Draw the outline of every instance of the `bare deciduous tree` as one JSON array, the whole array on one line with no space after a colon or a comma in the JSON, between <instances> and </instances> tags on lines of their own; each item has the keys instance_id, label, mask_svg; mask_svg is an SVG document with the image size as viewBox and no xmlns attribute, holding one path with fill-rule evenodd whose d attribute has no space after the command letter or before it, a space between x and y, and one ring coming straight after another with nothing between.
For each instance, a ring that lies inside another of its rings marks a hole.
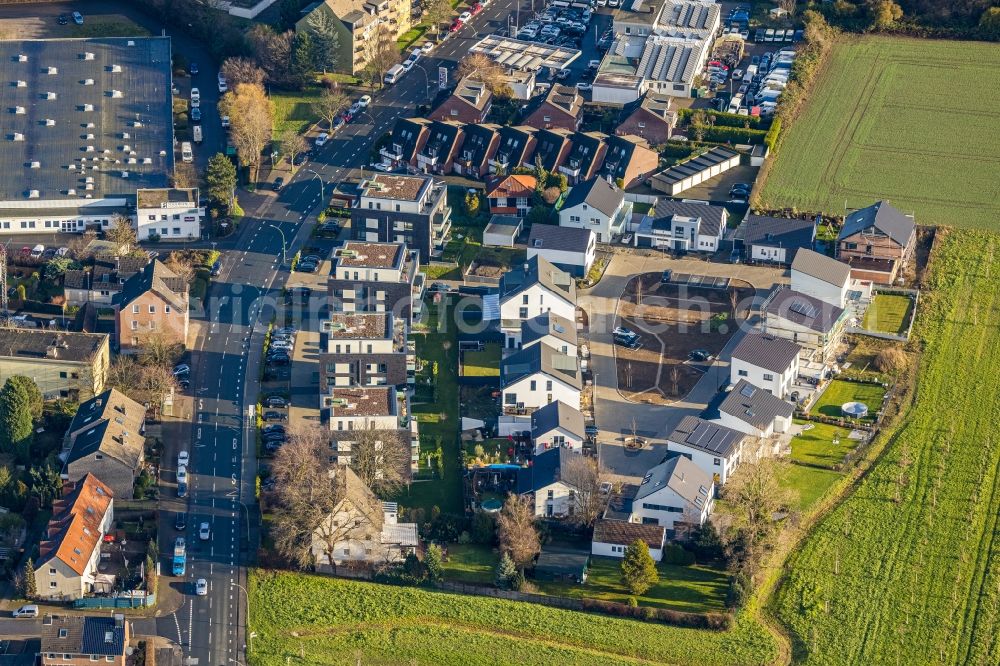
<instances>
[{"instance_id":1,"label":"bare deciduous tree","mask_svg":"<svg viewBox=\"0 0 1000 666\"><path fill-rule=\"evenodd\" d=\"M293 131L289 131L282 137L280 146L282 154L288 156L290 161L294 164L295 157L299 154L308 150L308 144L303 136Z\"/></svg>"},{"instance_id":2,"label":"bare deciduous tree","mask_svg":"<svg viewBox=\"0 0 1000 666\"><path fill-rule=\"evenodd\" d=\"M263 85L265 77L265 71L258 66L256 62L248 58L240 57L230 57L223 61L220 70L227 82L229 86L233 87L238 84L242 83L259 85Z\"/></svg>"},{"instance_id":3,"label":"bare deciduous tree","mask_svg":"<svg viewBox=\"0 0 1000 666\"><path fill-rule=\"evenodd\" d=\"M138 243L137 239L136 232L129 217L122 215L116 216L112 224L105 233L105 239L115 245L115 253L121 255L129 253L131 249L136 247Z\"/></svg>"},{"instance_id":4,"label":"bare deciduous tree","mask_svg":"<svg viewBox=\"0 0 1000 666\"><path fill-rule=\"evenodd\" d=\"M765 545L773 533L775 525L774 518L776 513L787 509L792 499L791 494L779 483L779 470L783 463L773 458L761 457L753 460L745 460L725 486L723 497L731 503L739 521L734 538L730 540L730 550L735 543L741 553L735 559L740 560L740 566L751 572L756 569Z\"/></svg>"},{"instance_id":5,"label":"bare deciduous tree","mask_svg":"<svg viewBox=\"0 0 1000 666\"><path fill-rule=\"evenodd\" d=\"M234 89L224 95L219 104L220 113L230 117L230 136L236 149L241 165L251 168L251 181L256 182L262 152L271 140L273 119L273 108L262 86L253 84L237 84Z\"/></svg>"},{"instance_id":6,"label":"bare deciduous tree","mask_svg":"<svg viewBox=\"0 0 1000 666\"><path fill-rule=\"evenodd\" d=\"M794 15L796 8L796 4L797 0L777 0L777 6L781 9L787 11L789 15Z\"/></svg>"},{"instance_id":7,"label":"bare deciduous tree","mask_svg":"<svg viewBox=\"0 0 1000 666\"><path fill-rule=\"evenodd\" d=\"M85 258L86 250L90 243L95 239L97 235L93 229L85 231L82 235L75 235L68 241L67 246L69 248L71 257L79 261Z\"/></svg>"},{"instance_id":8,"label":"bare deciduous tree","mask_svg":"<svg viewBox=\"0 0 1000 666\"><path fill-rule=\"evenodd\" d=\"M274 533L276 550L291 562L304 568L313 563L311 549L313 537L317 530L336 508L344 496L345 487L343 475L338 475L334 466L329 461L329 436L316 426L291 430L289 442L279 449L272 465L272 473L276 480L275 499L276 503ZM329 533L322 537L331 546L337 542L337 534Z\"/></svg>"},{"instance_id":9,"label":"bare deciduous tree","mask_svg":"<svg viewBox=\"0 0 1000 666\"><path fill-rule=\"evenodd\" d=\"M128 356L118 356L109 364L106 385L116 389L130 397L137 395L142 383L142 368L134 357Z\"/></svg>"},{"instance_id":10,"label":"bare deciduous tree","mask_svg":"<svg viewBox=\"0 0 1000 666\"><path fill-rule=\"evenodd\" d=\"M502 67L486 55L479 53L471 53L460 61L457 75L459 80L466 77L470 77L483 82L492 93L499 97L512 97L512 92L507 81L506 75Z\"/></svg>"},{"instance_id":11,"label":"bare deciduous tree","mask_svg":"<svg viewBox=\"0 0 1000 666\"><path fill-rule=\"evenodd\" d=\"M159 367L169 371L180 357L183 351L183 347L177 337L165 331L157 329L142 335L139 341L139 358L141 365L149 367Z\"/></svg>"},{"instance_id":12,"label":"bare deciduous tree","mask_svg":"<svg viewBox=\"0 0 1000 666\"><path fill-rule=\"evenodd\" d=\"M364 45L365 49L365 65L362 71L362 78L373 88L382 86L384 76L388 69L398 62L399 56L394 35L386 23L380 23L375 29Z\"/></svg>"},{"instance_id":13,"label":"bare deciduous tree","mask_svg":"<svg viewBox=\"0 0 1000 666\"><path fill-rule=\"evenodd\" d=\"M497 519L498 537L501 550L508 553L519 569L523 569L541 550L540 540L535 523L534 506L531 498L525 495L519 496L509 494Z\"/></svg>"},{"instance_id":14,"label":"bare deciduous tree","mask_svg":"<svg viewBox=\"0 0 1000 666\"><path fill-rule=\"evenodd\" d=\"M283 33L278 33L269 25L257 23L246 33L246 40L255 58L263 70L268 81L277 84L286 84L290 77L290 66L292 55L292 47L294 32L290 30Z\"/></svg>"},{"instance_id":15,"label":"bare deciduous tree","mask_svg":"<svg viewBox=\"0 0 1000 666\"><path fill-rule=\"evenodd\" d=\"M159 365L148 365L142 367L140 395L144 397L143 402L153 408L154 412L158 412L169 395L176 391L178 383L170 368Z\"/></svg>"},{"instance_id":16,"label":"bare deciduous tree","mask_svg":"<svg viewBox=\"0 0 1000 666\"><path fill-rule=\"evenodd\" d=\"M411 454L409 443L399 431L381 429L351 430L351 467L363 482L378 494L390 494L408 483Z\"/></svg>"},{"instance_id":17,"label":"bare deciduous tree","mask_svg":"<svg viewBox=\"0 0 1000 666\"><path fill-rule=\"evenodd\" d=\"M442 24L451 19L454 11L449 0L429 0L426 6L426 21L430 24L436 35L439 38L442 31Z\"/></svg>"},{"instance_id":18,"label":"bare deciduous tree","mask_svg":"<svg viewBox=\"0 0 1000 666\"><path fill-rule=\"evenodd\" d=\"M339 114L350 105L350 101L347 95L342 92L339 87L333 88L325 89L317 100L313 102L311 106L314 113L322 120L326 122L328 127L332 128L332 124Z\"/></svg>"},{"instance_id":19,"label":"bare deciduous tree","mask_svg":"<svg viewBox=\"0 0 1000 666\"><path fill-rule=\"evenodd\" d=\"M578 454L567 455L562 465L561 480L575 489L575 495L573 516L574 522L590 527L603 513L607 503L607 496L601 492L601 477L598 465L594 459Z\"/></svg>"}]
</instances>

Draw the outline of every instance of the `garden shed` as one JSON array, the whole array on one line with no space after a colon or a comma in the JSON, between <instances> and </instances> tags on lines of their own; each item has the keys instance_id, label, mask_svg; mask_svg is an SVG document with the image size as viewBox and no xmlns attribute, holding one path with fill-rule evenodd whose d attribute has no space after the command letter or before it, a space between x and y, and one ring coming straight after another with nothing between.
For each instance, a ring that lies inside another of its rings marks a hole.
<instances>
[{"instance_id":1,"label":"garden shed","mask_svg":"<svg viewBox=\"0 0 1000 666\"><path fill-rule=\"evenodd\" d=\"M520 235L523 223L521 218L515 216L493 215L486 227L483 234L483 245L489 247L505 247L509 248L513 247L518 236Z\"/></svg>"},{"instance_id":2,"label":"garden shed","mask_svg":"<svg viewBox=\"0 0 1000 666\"><path fill-rule=\"evenodd\" d=\"M559 552L549 551L551 552L543 552L539 555L534 568L534 579L540 581L585 583L587 578L587 569L589 565L590 553L565 551Z\"/></svg>"}]
</instances>

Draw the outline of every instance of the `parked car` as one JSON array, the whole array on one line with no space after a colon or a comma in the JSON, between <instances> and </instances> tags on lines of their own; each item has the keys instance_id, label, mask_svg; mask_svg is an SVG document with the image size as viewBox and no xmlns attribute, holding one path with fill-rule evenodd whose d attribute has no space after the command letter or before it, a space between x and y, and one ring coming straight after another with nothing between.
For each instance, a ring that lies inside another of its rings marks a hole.
<instances>
[{"instance_id":1,"label":"parked car","mask_svg":"<svg viewBox=\"0 0 1000 666\"><path fill-rule=\"evenodd\" d=\"M210 526L208 522L201 522L199 529L199 539L203 541L208 541L211 537L211 533Z\"/></svg>"},{"instance_id":2,"label":"parked car","mask_svg":"<svg viewBox=\"0 0 1000 666\"><path fill-rule=\"evenodd\" d=\"M190 112L190 119L194 122L198 122L202 120L202 114L200 108L196 107L193 107Z\"/></svg>"},{"instance_id":3,"label":"parked car","mask_svg":"<svg viewBox=\"0 0 1000 666\"><path fill-rule=\"evenodd\" d=\"M12 618L37 618L39 615L39 609L38 605L32 604L23 605L12 612Z\"/></svg>"},{"instance_id":4,"label":"parked car","mask_svg":"<svg viewBox=\"0 0 1000 666\"><path fill-rule=\"evenodd\" d=\"M470 11L471 15L476 15L480 13L483 9L483 5L478 2L471 6Z\"/></svg>"},{"instance_id":5,"label":"parked car","mask_svg":"<svg viewBox=\"0 0 1000 666\"><path fill-rule=\"evenodd\" d=\"M61 25L67 25L69 21L69 17L65 14L60 14L58 18L58 24Z\"/></svg>"},{"instance_id":6,"label":"parked car","mask_svg":"<svg viewBox=\"0 0 1000 666\"><path fill-rule=\"evenodd\" d=\"M279 396L270 396L265 399L264 404L266 407L275 408L283 408L287 407L287 401L283 397Z\"/></svg>"},{"instance_id":7,"label":"parked car","mask_svg":"<svg viewBox=\"0 0 1000 666\"><path fill-rule=\"evenodd\" d=\"M464 22L459 19L455 19L449 28L449 32L456 32L462 28Z\"/></svg>"},{"instance_id":8,"label":"parked car","mask_svg":"<svg viewBox=\"0 0 1000 666\"><path fill-rule=\"evenodd\" d=\"M175 514L175 519L174 526L175 530L182 531L186 529L186 514L183 512L179 512Z\"/></svg>"},{"instance_id":9,"label":"parked car","mask_svg":"<svg viewBox=\"0 0 1000 666\"><path fill-rule=\"evenodd\" d=\"M286 421L287 417L284 413L276 411L266 411L263 415L263 421Z\"/></svg>"},{"instance_id":10,"label":"parked car","mask_svg":"<svg viewBox=\"0 0 1000 666\"><path fill-rule=\"evenodd\" d=\"M191 369L188 364L179 364L174 367L173 372L174 376L186 375L190 373Z\"/></svg>"},{"instance_id":11,"label":"parked car","mask_svg":"<svg viewBox=\"0 0 1000 666\"><path fill-rule=\"evenodd\" d=\"M371 103L372 99L369 95L363 95L357 102L361 109L365 109L369 107Z\"/></svg>"},{"instance_id":12,"label":"parked car","mask_svg":"<svg viewBox=\"0 0 1000 666\"><path fill-rule=\"evenodd\" d=\"M703 349L694 349L689 354L689 358L694 361L699 362L705 362L713 360L714 356L707 350Z\"/></svg>"},{"instance_id":13,"label":"parked car","mask_svg":"<svg viewBox=\"0 0 1000 666\"><path fill-rule=\"evenodd\" d=\"M83 15L77 11L73 11L72 16L73 22L77 25L84 25L84 20Z\"/></svg>"},{"instance_id":14,"label":"parked car","mask_svg":"<svg viewBox=\"0 0 1000 666\"><path fill-rule=\"evenodd\" d=\"M272 186L272 191L279 192L283 188L284 182L284 178L280 176L273 181Z\"/></svg>"},{"instance_id":15,"label":"parked car","mask_svg":"<svg viewBox=\"0 0 1000 666\"><path fill-rule=\"evenodd\" d=\"M285 426L278 424L270 424L262 427L262 433L267 433L276 432L285 433Z\"/></svg>"},{"instance_id":16,"label":"parked car","mask_svg":"<svg viewBox=\"0 0 1000 666\"><path fill-rule=\"evenodd\" d=\"M472 14L468 11L464 11L459 15L458 20L459 20L463 23L464 23L471 19Z\"/></svg>"},{"instance_id":17,"label":"parked car","mask_svg":"<svg viewBox=\"0 0 1000 666\"><path fill-rule=\"evenodd\" d=\"M314 141L315 145L320 147L325 145L329 139L329 135L324 132L318 135Z\"/></svg>"},{"instance_id":18,"label":"parked car","mask_svg":"<svg viewBox=\"0 0 1000 666\"><path fill-rule=\"evenodd\" d=\"M177 464L178 468L186 467L189 463L190 458L188 450L181 450L177 456Z\"/></svg>"},{"instance_id":19,"label":"parked car","mask_svg":"<svg viewBox=\"0 0 1000 666\"><path fill-rule=\"evenodd\" d=\"M580 81L575 84L576 89L582 92L590 91L594 88L590 82Z\"/></svg>"},{"instance_id":20,"label":"parked car","mask_svg":"<svg viewBox=\"0 0 1000 666\"><path fill-rule=\"evenodd\" d=\"M179 482L177 488L177 498L186 498L188 491L188 487L186 482Z\"/></svg>"},{"instance_id":21,"label":"parked car","mask_svg":"<svg viewBox=\"0 0 1000 666\"><path fill-rule=\"evenodd\" d=\"M181 467L177 468L176 477L179 484L183 483L186 484L188 480L188 475L186 467Z\"/></svg>"},{"instance_id":22,"label":"parked car","mask_svg":"<svg viewBox=\"0 0 1000 666\"><path fill-rule=\"evenodd\" d=\"M277 353L268 357L267 360L268 363L275 366L279 366L288 365L291 359L289 355L285 353Z\"/></svg>"},{"instance_id":23,"label":"parked car","mask_svg":"<svg viewBox=\"0 0 1000 666\"><path fill-rule=\"evenodd\" d=\"M191 76L195 76L199 73L199 69L197 63L195 62L191 62L189 66L189 72Z\"/></svg>"}]
</instances>

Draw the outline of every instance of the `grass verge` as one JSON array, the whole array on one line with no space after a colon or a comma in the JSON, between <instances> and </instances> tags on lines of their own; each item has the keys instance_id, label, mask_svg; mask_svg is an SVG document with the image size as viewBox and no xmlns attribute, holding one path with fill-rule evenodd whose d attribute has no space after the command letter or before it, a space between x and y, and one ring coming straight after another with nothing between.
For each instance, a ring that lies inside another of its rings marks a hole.
<instances>
[{"instance_id":1,"label":"grass verge","mask_svg":"<svg viewBox=\"0 0 1000 666\"><path fill-rule=\"evenodd\" d=\"M449 665L539 664L571 664L600 666L652 663L696 663L702 666L771 664L775 656L774 644L763 628L744 616L738 617L732 630L724 632L694 630L482 597L464 596L405 587L395 587L292 573L277 573L255 570L249 578L252 628L257 634L249 662L253 666L284 666L287 659L317 665L355 663L411 663Z\"/></svg>"}]
</instances>

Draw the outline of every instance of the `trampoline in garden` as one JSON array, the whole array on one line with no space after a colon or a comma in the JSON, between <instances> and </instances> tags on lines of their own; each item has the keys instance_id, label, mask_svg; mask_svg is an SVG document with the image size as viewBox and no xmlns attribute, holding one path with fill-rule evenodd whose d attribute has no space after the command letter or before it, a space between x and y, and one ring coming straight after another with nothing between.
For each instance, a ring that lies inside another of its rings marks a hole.
<instances>
[{"instance_id":1,"label":"trampoline in garden","mask_svg":"<svg viewBox=\"0 0 1000 666\"><path fill-rule=\"evenodd\" d=\"M846 403L841 406L841 410L844 415L853 418L865 418L868 414L868 407L864 403L851 401Z\"/></svg>"},{"instance_id":2,"label":"trampoline in garden","mask_svg":"<svg viewBox=\"0 0 1000 666\"><path fill-rule=\"evenodd\" d=\"M501 510L502 506L502 501L498 499L491 499L484 500L481 504L482 510L488 513L497 513Z\"/></svg>"}]
</instances>

